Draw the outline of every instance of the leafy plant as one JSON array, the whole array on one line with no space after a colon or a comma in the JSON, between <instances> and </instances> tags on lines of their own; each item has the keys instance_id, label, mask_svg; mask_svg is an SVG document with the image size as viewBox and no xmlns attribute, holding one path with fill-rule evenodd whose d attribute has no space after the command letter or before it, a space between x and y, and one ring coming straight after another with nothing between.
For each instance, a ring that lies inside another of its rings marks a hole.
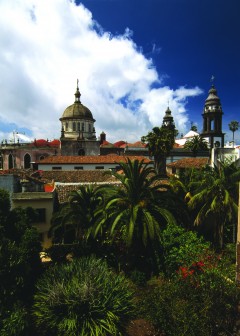
<instances>
[{"instance_id":1,"label":"leafy plant","mask_svg":"<svg viewBox=\"0 0 240 336\"><path fill-rule=\"evenodd\" d=\"M133 291L130 287L129 283L123 275L118 275L109 269L106 263L99 259L92 257L84 257L66 264L56 265L48 269L37 284L37 290L34 299L33 312L37 326L43 335L85 336L86 335L92 336L121 335L127 321L132 317L134 312Z\"/></svg>"},{"instance_id":2,"label":"leafy plant","mask_svg":"<svg viewBox=\"0 0 240 336\"><path fill-rule=\"evenodd\" d=\"M180 272L179 275L169 279L164 278L159 281L157 286L151 288L145 293L141 303L143 314L159 329L164 331L167 336L174 336L176 335L183 336L187 335L192 336L197 336L228 335L232 334L237 317L237 306L239 298L239 291L236 287L234 282L229 281L217 267L207 268L201 263L193 265L200 268L196 271L190 272L191 268Z\"/></svg>"},{"instance_id":3,"label":"leafy plant","mask_svg":"<svg viewBox=\"0 0 240 336\"><path fill-rule=\"evenodd\" d=\"M162 231L161 235L161 239L163 258L164 268L167 274L174 274L178 270L180 266L187 266L191 265L194 261L199 260L210 253L210 243L206 242L203 238L199 238L196 232L190 231L173 224L169 224L166 229Z\"/></svg>"},{"instance_id":4,"label":"leafy plant","mask_svg":"<svg viewBox=\"0 0 240 336\"><path fill-rule=\"evenodd\" d=\"M16 303L13 307L11 311L7 313L2 321L2 327L0 331L1 336L24 336L29 333L28 332L29 325L28 316L28 312L25 307L20 304L21 303Z\"/></svg>"}]
</instances>

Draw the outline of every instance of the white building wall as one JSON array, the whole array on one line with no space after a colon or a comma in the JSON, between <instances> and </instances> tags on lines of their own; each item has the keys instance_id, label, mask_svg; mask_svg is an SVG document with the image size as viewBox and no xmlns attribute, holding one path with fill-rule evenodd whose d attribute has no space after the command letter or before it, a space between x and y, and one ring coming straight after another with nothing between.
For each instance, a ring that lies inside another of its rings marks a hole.
<instances>
[{"instance_id":1,"label":"white building wall","mask_svg":"<svg viewBox=\"0 0 240 336\"><path fill-rule=\"evenodd\" d=\"M119 166L117 163L113 163L109 164L108 163L98 164L100 163L92 164L76 164L78 163L72 164L43 164L39 163L38 165L38 169L41 170L45 171L60 170L65 171L82 170L94 170L103 168L101 169L105 170L114 169ZM83 167L83 169L79 168L82 167Z\"/></svg>"}]
</instances>

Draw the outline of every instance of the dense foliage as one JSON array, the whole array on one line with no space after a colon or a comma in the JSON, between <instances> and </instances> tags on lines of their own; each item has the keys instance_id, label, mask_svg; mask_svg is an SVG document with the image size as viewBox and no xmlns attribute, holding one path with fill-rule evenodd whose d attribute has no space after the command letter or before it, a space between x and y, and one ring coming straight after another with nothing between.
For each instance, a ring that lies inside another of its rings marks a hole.
<instances>
[{"instance_id":1,"label":"dense foliage","mask_svg":"<svg viewBox=\"0 0 240 336\"><path fill-rule=\"evenodd\" d=\"M205 170L205 171L201 179L193 179L189 184L189 190L187 202L188 206L194 217L194 225L202 227L202 231L211 239L216 247L221 249L223 246L224 231L226 231L226 227L232 224L236 225L237 221L238 201L238 184L240 180L240 170L234 162L229 164L222 163L210 170Z\"/></svg>"},{"instance_id":2,"label":"dense foliage","mask_svg":"<svg viewBox=\"0 0 240 336\"><path fill-rule=\"evenodd\" d=\"M133 297L133 291L130 287L128 282L123 275L116 274L108 268L107 264L101 260L91 257L89 258L82 258L66 264L58 265L49 268L47 272L40 278L37 284L37 290L34 299L33 312L41 335L76 336L101 336L120 335L129 319L133 317L134 308Z\"/></svg>"},{"instance_id":3,"label":"dense foliage","mask_svg":"<svg viewBox=\"0 0 240 336\"><path fill-rule=\"evenodd\" d=\"M202 336L223 335L229 335L233 333L238 314L237 307L239 300L239 292L233 280L226 276L220 260L220 262L213 259L209 255L210 259L196 261L190 266L180 267L176 276L170 279L166 278L161 278L145 291L141 302L142 312L159 330L165 331L166 335L180 336L187 335L193 336L198 335Z\"/></svg>"},{"instance_id":4,"label":"dense foliage","mask_svg":"<svg viewBox=\"0 0 240 336\"><path fill-rule=\"evenodd\" d=\"M238 194L238 186L240 179L240 171L235 163L219 163L217 167L207 167L200 170L191 169L181 173L179 177L173 176L167 181L162 179L155 170L141 161L132 161L128 160L120 165L121 171L111 173L119 180L118 186L83 186L69 195L69 199L53 216L51 232L55 244L47 251L53 260L42 270L39 259L40 246L37 231L31 226L35 215L32 209L11 209L9 195L4 191L0 191L0 335L6 336L45 335L90 335L94 336L127 335L126 325L134 316L148 320L167 335L198 335L208 336L233 334L233 330L236 323L239 291L235 284L235 245L227 244L236 240L236 233Z\"/></svg>"},{"instance_id":5,"label":"dense foliage","mask_svg":"<svg viewBox=\"0 0 240 336\"><path fill-rule=\"evenodd\" d=\"M206 151L210 148L208 148L208 144L206 140L200 136L195 136L191 139L186 141L185 145L184 143L184 148L189 150L192 151L193 155L196 156L199 151Z\"/></svg>"},{"instance_id":6,"label":"dense foliage","mask_svg":"<svg viewBox=\"0 0 240 336\"><path fill-rule=\"evenodd\" d=\"M38 234L36 229L32 228L31 224L34 217L34 213L32 209L18 209L10 210L10 202L9 195L5 190L0 190L0 281L0 335L17 336L26 335L29 326L28 311L31 305L34 288L34 284L41 271L41 267L39 255L41 248Z\"/></svg>"}]
</instances>

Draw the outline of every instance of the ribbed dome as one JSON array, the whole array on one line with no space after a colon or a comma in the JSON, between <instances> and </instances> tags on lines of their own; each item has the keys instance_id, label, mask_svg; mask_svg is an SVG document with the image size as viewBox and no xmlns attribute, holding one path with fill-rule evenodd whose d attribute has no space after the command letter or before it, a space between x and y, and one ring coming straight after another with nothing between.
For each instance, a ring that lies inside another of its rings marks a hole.
<instances>
[{"instance_id":1,"label":"ribbed dome","mask_svg":"<svg viewBox=\"0 0 240 336\"><path fill-rule=\"evenodd\" d=\"M63 113L62 118L61 116L60 120L67 119L86 119L94 121L91 111L85 106L81 103L80 98L81 95L79 89L77 84L77 87L75 95L75 103L67 107Z\"/></svg>"},{"instance_id":2,"label":"ribbed dome","mask_svg":"<svg viewBox=\"0 0 240 336\"><path fill-rule=\"evenodd\" d=\"M91 111L85 106L79 102L75 102L75 103L67 107L63 113L61 120L64 119L71 119L69 118L78 119L88 119L94 121Z\"/></svg>"}]
</instances>

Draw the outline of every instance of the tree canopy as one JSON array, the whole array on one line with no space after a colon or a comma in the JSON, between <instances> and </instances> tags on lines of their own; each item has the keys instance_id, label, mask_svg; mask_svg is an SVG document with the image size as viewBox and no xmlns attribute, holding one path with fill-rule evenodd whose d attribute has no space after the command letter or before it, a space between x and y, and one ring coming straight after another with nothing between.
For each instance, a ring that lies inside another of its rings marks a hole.
<instances>
[{"instance_id":1,"label":"tree canopy","mask_svg":"<svg viewBox=\"0 0 240 336\"><path fill-rule=\"evenodd\" d=\"M194 136L194 137L186 141L185 145L184 143L184 148L189 150L192 151L193 155L195 155L200 151L208 150L208 144L206 140L200 136Z\"/></svg>"},{"instance_id":2,"label":"tree canopy","mask_svg":"<svg viewBox=\"0 0 240 336\"><path fill-rule=\"evenodd\" d=\"M151 132L149 132L146 136L142 136L141 141L144 143L146 143L149 150L150 155L154 157L155 170L159 175L166 176L166 159L173 147L175 142L175 137L177 133L175 129L173 130L163 126L161 127L154 127Z\"/></svg>"}]
</instances>

